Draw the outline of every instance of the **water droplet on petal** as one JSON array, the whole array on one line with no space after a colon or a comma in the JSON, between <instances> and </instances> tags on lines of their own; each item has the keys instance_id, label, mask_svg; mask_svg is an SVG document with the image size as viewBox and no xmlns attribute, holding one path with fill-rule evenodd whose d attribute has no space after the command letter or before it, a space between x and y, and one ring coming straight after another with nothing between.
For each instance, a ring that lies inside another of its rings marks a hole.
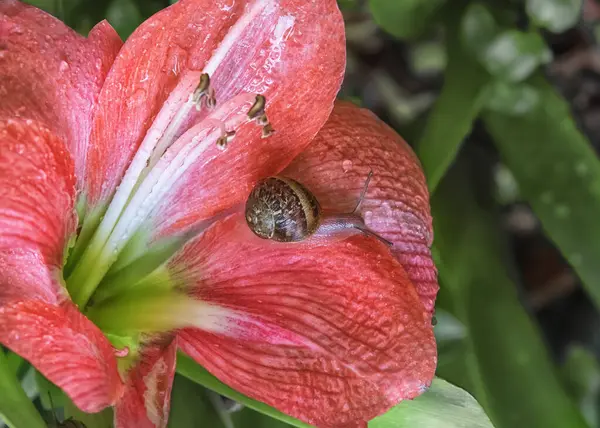
<instances>
[{"instance_id":1,"label":"water droplet on petal","mask_svg":"<svg viewBox=\"0 0 600 428\"><path fill-rule=\"evenodd\" d=\"M64 60L60 62L59 69L62 72L64 72L69 69L69 64L65 61Z\"/></svg>"},{"instance_id":2,"label":"water droplet on petal","mask_svg":"<svg viewBox=\"0 0 600 428\"><path fill-rule=\"evenodd\" d=\"M348 172L352 169L353 165L353 163L351 160L347 159L342 162L342 168L344 172Z\"/></svg>"},{"instance_id":3,"label":"water droplet on petal","mask_svg":"<svg viewBox=\"0 0 600 428\"><path fill-rule=\"evenodd\" d=\"M23 29L21 26L17 25L14 25L10 28L9 33L9 34L16 35L24 34L23 33Z\"/></svg>"}]
</instances>

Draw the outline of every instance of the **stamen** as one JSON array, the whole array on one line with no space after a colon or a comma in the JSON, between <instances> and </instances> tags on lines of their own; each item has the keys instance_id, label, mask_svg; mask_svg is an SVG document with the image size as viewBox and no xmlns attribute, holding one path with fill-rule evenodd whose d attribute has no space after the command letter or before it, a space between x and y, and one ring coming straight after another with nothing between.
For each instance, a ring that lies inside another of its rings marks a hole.
<instances>
[{"instance_id":1,"label":"stamen","mask_svg":"<svg viewBox=\"0 0 600 428\"><path fill-rule=\"evenodd\" d=\"M109 269L114 264L124 247L150 213L164 198L166 194L191 165L222 136L227 134L226 128L235 130L250 120L246 114L240 114L240 104L251 102L253 95L245 93L238 95L219 106L219 109L212 113L210 118L204 119L181 136L174 147L170 147L172 152L166 152L157 163L140 182L112 229L105 236L105 240L99 243L101 247L93 248L93 252L88 253L85 267L77 268L67 280L72 284L80 284L73 294L74 301L80 305L85 304ZM93 264L93 269L88 268Z\"/></svg>"},{"instance_id":2,"label":"stamen","mask_svg":"<svg viewBox=\"0 0 600 428\"><path fill-rule=\"evenodd\" d=\"M206 104L207 108L211 110L215 108L217 103L214 90L211 86L209 89L208 95L206 100Z\"/></svg>"},{"instance_id":3,"label":"stamen","mask_svg":"<svg viewBox=\"0 0 600 428\"><path fill-rule=\"evenodd\" d=\"M257 125L261 126L265 126L269 124L269 121L266 115L267 114L262 114L262 115L256 118L256 121Z\"/></svg>"},{"instance_id":4,"label":"stamen","mask_svg":"<svg viewBox=\"0 0 600 428\"><path fill-rule=\"evenodd\" d=\"M232 141L235 135L235 131L228 131L216 140L216 145L220 150L224 150L228 147L228 143Z\"/></svg>"},{"instance_id":5,"label":"stamen","mask_svg":"<svg viewBox=\"0 0 600 428\"><path fill-rule=\"evenodd\" d=\"M264 110L266 103L266 98L262 95L257 93L256 98L254 103L251 107L248 112L248 117L251 119L256 119L257 117L265 115L265 111Z\"/></svg>"},{"instance_id":6,"label":"stamen","mask_svg":"<svg viewBox=\"0 0 600 428\"><path fill-rule=\"evenodd\" d=\"M276 132L275 130L270 123L267 123L262 129L262 139L267 138L274 134Z\"/></svg>"},{"instance_id":7,"label":"stamen","mask_svg":"<svg viewBox=\"0 0 600 428\"><path fill-rule=\"evenodd\" d=\"M191 99L196 105L196 107L199 111L199 108L202 98L207 95L207 93L210 87L210 77L206 72L200 75L200 80L198 85L192 94Z\"/></svg>"},{"instance_id":8,"label":"stamen","mask_svg":"<svg viewBox=\"0 0 600 428\"><path fill-rule=\"evenodd\" d=\"M193 102L197 111L200 111L202 107L202 101L205 100L205 104L208 109L214 109L217 103L214 89L210 84L210 78L208 73L203 73L200 77L200 81L198 85L192 94L190 98L191 102Z\"/></svg>"}]
</instances>

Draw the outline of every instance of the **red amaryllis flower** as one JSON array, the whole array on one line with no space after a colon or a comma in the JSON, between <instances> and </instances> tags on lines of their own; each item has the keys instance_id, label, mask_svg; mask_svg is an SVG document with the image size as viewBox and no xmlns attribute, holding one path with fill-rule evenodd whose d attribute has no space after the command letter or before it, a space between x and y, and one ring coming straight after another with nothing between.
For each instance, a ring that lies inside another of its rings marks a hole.
<instances>
[{"instance_id":1,"label":"red amaryllis flower","mask_svg":"<svg viewBox=\"0 0 600 428\"><path fill-rule=\"evenodd\" d=\"M302 420L322 427L359 426L404 399L415 397L428 386L434 374L436 354L430 319L438 284L428 248L432 239L427 192L417 159L401 138L369 113L347 104L333 105L345 65L343 22L335 1L275 0L182 0L145 21L123 45L107 22L99 23L85 39L45 13L12 0L0 2L0 342L29 361L87 413L114 406L116 427L165 427L177 349L182 350L227 384ZM256 181L281 171L312 189L330 219L354 208L370 171L373 178L358 211L371 231L392 243L391 247L367 233L326 229L300 242L284 243L261 239L250 231L243 212L244 203Z\"/></svg>"}]
</instances>

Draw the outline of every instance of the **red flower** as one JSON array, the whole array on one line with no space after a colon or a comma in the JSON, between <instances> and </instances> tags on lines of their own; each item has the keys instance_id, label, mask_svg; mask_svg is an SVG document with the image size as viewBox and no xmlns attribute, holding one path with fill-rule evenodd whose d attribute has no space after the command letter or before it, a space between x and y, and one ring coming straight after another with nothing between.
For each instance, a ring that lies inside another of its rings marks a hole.
<instances>
[{"instance_id":1,"label":"red flower","mask_svg":"<svg viewBox=\"0 0 600 428\"><path fill-rule=\"evenodd\" d=\"M87 413L114 406L116 427L165 427L178 347L223 381L246 394L316 426L364 426L366 421L427 388L434 374L436 355L430 320L438 284L429 251L432 236L427 191L417 159L401 138L369 113L345 103L332 106L344 72L344 25L335 1L275 0L182 0L148 19L123 45L112 28L103 21L84 39L49 15L14 0L0 2L0 342L29 361ZM374 175L359 211L369 229L393 243L392 248L366 234L331 232L293 244L258 239L248 228L241 208L256 181L281 172L312 189L326 212L348 213L356 203L369 171ZM247 116L259 92L266 97L266 116Z\"/></svg>"}]
</instances>

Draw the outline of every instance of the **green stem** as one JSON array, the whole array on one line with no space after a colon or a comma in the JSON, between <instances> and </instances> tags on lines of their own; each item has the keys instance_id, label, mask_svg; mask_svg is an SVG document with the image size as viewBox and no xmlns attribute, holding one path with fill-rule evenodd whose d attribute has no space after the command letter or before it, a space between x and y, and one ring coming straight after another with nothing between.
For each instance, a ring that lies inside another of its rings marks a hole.
<instances>
[{"instance_id":1,"label":"green stem","mask_svg":"<svg viewBox=\"0 0 600 428\"><path fill-rule=\"evenodd\" d=\"M31 401L27 396L21 386L19 381L15 375L10 369L5 353L0 348L0 414L9 427L14 428L44 428L47 426Z\"/></svg>"}]
</instances>

